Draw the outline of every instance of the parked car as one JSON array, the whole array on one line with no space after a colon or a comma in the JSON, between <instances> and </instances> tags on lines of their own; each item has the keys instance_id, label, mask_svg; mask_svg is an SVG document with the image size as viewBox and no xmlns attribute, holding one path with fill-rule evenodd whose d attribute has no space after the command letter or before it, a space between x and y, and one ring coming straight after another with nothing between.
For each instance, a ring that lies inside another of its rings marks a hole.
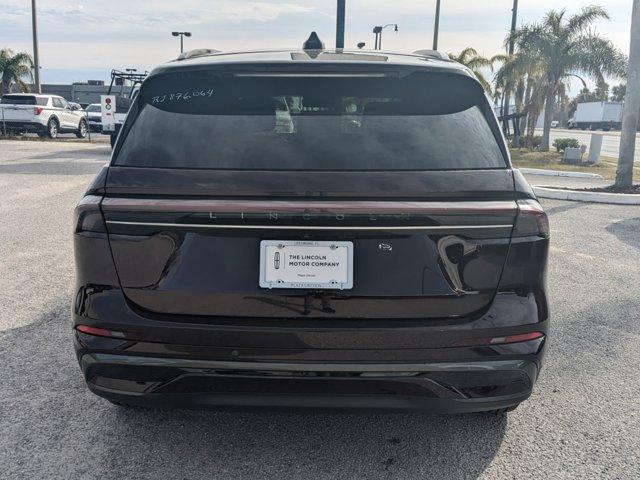
<instances>
[{"instance_id":1,"label":"parked car","mask_svg":"<svg viewBox=\"0 0 640 480\"><path fill-rule=\"evenodd\" d=\"M551 122L551 128L559 128L560 124L560 122L556 120L555 120Z\"/></svg>"},{"instance_id":2,"label":"parked car","mask_svg":"<svg viewBox=\"0 0 640 480\"><path fill-rule=\"evenodd\" d=\"M87 134L87 124L82 110L77 107L72 106L62 97L54 95L34 94L5 94L0 100L0 126L10 132L34 132L43 137L56 138L59 133L75 133L78 138L85 138Z\"/></svg>"},{"instance_id":3,"label":"parked car","mask_svg":"<svg viewBox=\"0 0 640 480\"><path fill-rule=\"evenodd\" d=\"M540 371L549 322L545 277L550 236L547 216L521 173L510 166L508 150L481 84L467 69L436 52L409 54L331 50L290 50L246 53L203 53L158 66L142 84L114 148L111 162L97 176L76 208L74 241L77 270L73 316L76 355L90 391L120 405L333 407L412 409L447 412L512 409L529 397Z\"/></svg>"},{"instance_id":4,"label":"parked car","mask_svg":"<svg viewBox=\"0 0 640 480\"><path fill-rule=\"evenodd\" d=\"M86 110L86 116L88 121L88 125L91 132L102 132L102 109L100 103L95 103L87 106Z\"/></svg>"}]
</instances>

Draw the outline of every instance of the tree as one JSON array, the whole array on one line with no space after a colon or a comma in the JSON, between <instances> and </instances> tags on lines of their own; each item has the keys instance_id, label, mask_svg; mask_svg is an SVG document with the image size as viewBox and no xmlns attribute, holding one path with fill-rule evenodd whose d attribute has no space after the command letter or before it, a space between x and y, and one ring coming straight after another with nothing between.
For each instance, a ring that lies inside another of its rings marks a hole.
<instances>
[{"instance_id":1,"label":"tree","mask_svg":"<svg viewBox=\"0 0 640 480\"><path fill-rule=\"evenodd\" d=\"M493 63L492 59L488 59L479 55L475 49L471 47L467 47L458 54L449 53L449 57L454 61L460 63L468 68L472 71L488 94L492 94L492 87L485 77L481 70L484 69L488 69L492 70Z\"/></svg>"},{"instance_id":2,"label":"tree","mask_svg":"<svg viewBox=\"0 0 640 480\"><path fill-rule=\"evenodd\" d=\"M627 78L627 92L624 106L622 130L620 144L620 151L615 184L616 188L623 188L630 187L633 183L633 171L635 156L636 135L640 113L640 0L633 0L631 32L630 55Z\"/></svg>"},{"instance_id":3,"label":"tree","mask_svg":"<svg viewBox=\"0 0 640 480\"><path fill-rule=\"evenodd\" d=\"M32 74L33 62L30 55L26 53L18 53L14 55L9 48L0 50L0 94L8 93L12 84L16 83L23 92L29 91L29 86L22 80L32 81Z\"/></svg>"},{"instance_id":4,"label":"tree","mask_svg":"<svg viewBox=\"0 0 640 480\"><path fill-rule=\"evenodd\" d=\"M604 85L604 77L623 77L626 66L626 57L609 41L592 32L591 28L594 22L600 19L610 19L606 10L598 6L584 7L577 15L566 18L565 10L548 12L542 22L526 25L514 32L513 38L520 52L531 58L535 58L542 64L544 97L544 128L540 150L549 151L549 138L557 94L561 86L570 76L581 74L595 79L598 85Z\"/></svg>"},{"instance_id":5,"label":"tree","mask_svg":"<svg viewBox=\"0 0 640 480\"><path fill-rule=\"evenodd\" d=\"M494 76L495 87L496 91L514 93L516 112L520 114L524 113L520 121L520 132L526 131L526 147L533 148L534 143L535 129L541 110L544 98L542 94L543 76L542 64L539 58L532 56L526 51L519 51L512 55L496 55L492 60L502 64ZM520 139L514 136L513 141L513 147L520 147ZM510 42L508 36L506 42Z\"/></svg>"},{"instance_id":6,"label":"tree","mask_svg":"<svg viewBox=\"0 0 640 480\"><path fill-rule=\"evenodd\" d=\"M610 99L613 102L624 102L625 97L626 93L626 84L622 84L612 87L612 91Z\"/></svg>"}]
</instances>

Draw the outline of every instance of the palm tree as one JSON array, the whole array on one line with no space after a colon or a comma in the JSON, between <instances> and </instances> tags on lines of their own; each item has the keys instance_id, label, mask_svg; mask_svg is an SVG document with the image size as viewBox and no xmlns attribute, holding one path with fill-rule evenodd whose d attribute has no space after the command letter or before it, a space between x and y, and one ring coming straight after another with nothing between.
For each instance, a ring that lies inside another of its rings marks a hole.
<instances>
[{"instance_id":1,"label":"palm tree","mask_svg":"<svg viewBox=\"0 0 640 480\"><path fill-rule=\"evenodd\" d=\"M633 171L635 155L636 135L639 123L640 99L640 0L633 0L629 67L627 78L626 95L623 116L618 165L615 184L617 188L623 188L630 187L633 183Z\"/></svg>"},{"instance_id":2,"label":"palm tree","mask_svg":"<svg viewBox=\"0 0 640 480\"><path fill-rule=\"evenodd\" d=\"M487 92L487 93L492 94L492 88L490 84L486 79L484 75L481 71L483 69L492 69L493 59L488 59L479 55L475 49L471 47L467 47L458 54L448 53L451 60L458 62L470 69L474 74Z\"/></svg>"},{"instance_id":3,"label":"palm tree","mask_svg":"<svg viewBox=\"0 0 640 480\"><path fill-rule=\"evenodd\" d=\"M543 77L542 65L539 58L527 55L528 52L518 52L512 55L496 55L491 60L502 64L494 76L495 90L514 95L517 113L527 114L520 119L520 132L527 130L526 141L526 146L532 148L534 143L535 127L544 103L544 95L542 95ZM513 147L520 147L520 139L514 136Z\"/></svg>"},{"instance_id":4,"label":"palm tree","mask_svg":"<svg viewBox=\"0 0 640 480\"><path fill-rule=\"evenodd\" d=\"M567 18L565 10L548 12L541 24L526 25L515 32L512 37L519 51L529 58L535 58L541 65L543 72L544 104L544 129L540 150L549 151L549 138L556 97L561 84L571 76L581 74L594 78L596 82L602 84L605 77L623 77L626 67L626 57L609 41L599 36L591 31L592 24L599 19L610 19L607 11L599 6L590 6L584 8L577 14Z\"/></svg>"},{"instance_id":5,"label":"palm tree","mask_svg":"<svg viewBox=\"0 0 640 480\"><path fill-rule=\"evenodd\" d=\"M29 91L29 86L22 80L32 81L32 74L33 62L31 56L26 53L18 53L14 55L9 48L0 50L0 94L8 93L12 84L16 83L22 91Z\"/></svg>"}]
</instances>

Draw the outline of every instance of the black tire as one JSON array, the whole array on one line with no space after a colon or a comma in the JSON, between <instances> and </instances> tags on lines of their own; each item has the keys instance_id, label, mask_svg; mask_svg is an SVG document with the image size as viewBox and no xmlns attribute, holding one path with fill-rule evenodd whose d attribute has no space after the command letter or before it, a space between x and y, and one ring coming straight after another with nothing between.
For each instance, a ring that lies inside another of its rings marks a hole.
<instances>
[{"instance_id":1,"label":"black tire","mask_svg":"<svg viewBox=\"0 0 640 480\"><path fill-rule=\"evenodd\" d=\"M81 118L79 125L76 135L77 138L86 138L88 133L88 126L85 120Z\"/></svg>"},{"instance_id":2,"label":"black tire","mask_svg":"<svg viewBox=\"0 0 640 480\"><path fill-rule=\"evenodd\" d=\"M59 131L59 124L57 120L58 119L53 118L48 121L46 135L49 138L54 139L58 137Z\"/></svg>"}]
</instances>

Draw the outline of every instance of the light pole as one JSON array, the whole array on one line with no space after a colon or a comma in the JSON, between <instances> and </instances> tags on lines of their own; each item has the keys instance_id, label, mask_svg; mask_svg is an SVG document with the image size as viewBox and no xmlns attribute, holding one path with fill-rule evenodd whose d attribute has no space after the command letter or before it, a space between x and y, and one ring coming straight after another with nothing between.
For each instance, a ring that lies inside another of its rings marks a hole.
<instances>
[{"instance_id":1,"label":"light pole","mask_svg":"<svg viewBox=\"0 0 640 480\"><path fill-rule=\"evenodd\" d=\"M345 6L346 0L337 0L336 30L336 49L344 49L345 27Z\"/></svg>"},{"instance_id":2,"label":"light pole","mask_svg":"<svg viewBox=\"0 0 640 480\"><path fill-rule=\"evenodd\" d=\"M436 12L435 16L434 33L433 46L433 50L438 50L439 25L440 20L440 16L441 0L437 0L436 3Z\"/></svg>"},{"instance_id":3,"label":"light pole","mask_svg":"<svg viewBox=\"0 0 640 480\"><path fill-rule=\"evenodd\" d=\"M515 40L514 35L516 30L517 24L518 0L513 0L511 32L509 41L508 52L509 56L513 56L515 49ZM506 83L503 99L502 116L505 117L510 114L510 91L512 87L510 83ZM506 119L503 123L503 130L506 136L508 132L508 122ZM519 139L514 135L514 146L519 146Z\"/></svg>"},{"instance_id":4,"label":"light pole","mask_svg":"<svg viewBox=\"0 0 640 480\"><path fill-rule=\"evenodd\" d=\"M32 22L33 42L34 64L34 78L36 93L42 93L41 88L39 66L38 40L37 35L37 27L36 4L36 0L31 0L32 8Z\"/></svg>"},{"instance_id":5,"label":"light pole","mask_svg":"<svg viewBox=\"0 0 640 480\"><path fill-rule=\"evenodd\" d=\"M395 27L393 31L398 32L398 25L396 24L390 23L392 24L387 24L383 26L376 26L373 28L373 32L375 35L374 46L374 50L381 50L382 32L385 28L392 26Z\"/></svg>"},{"instance_id":6,"label":"light pole","mask_svg":"<svg viewBox=\"0 0 640 480\"><path fill-rule=\"evenodd\" d=\"M183 39L186 35L186 37L191 37L191 32L185 32L187 31L182 32L174 31L173 33L172 31L172 36L176 37L180 36L180 53L183 53L184 51Z\"/></svg>"}]
</instances>

